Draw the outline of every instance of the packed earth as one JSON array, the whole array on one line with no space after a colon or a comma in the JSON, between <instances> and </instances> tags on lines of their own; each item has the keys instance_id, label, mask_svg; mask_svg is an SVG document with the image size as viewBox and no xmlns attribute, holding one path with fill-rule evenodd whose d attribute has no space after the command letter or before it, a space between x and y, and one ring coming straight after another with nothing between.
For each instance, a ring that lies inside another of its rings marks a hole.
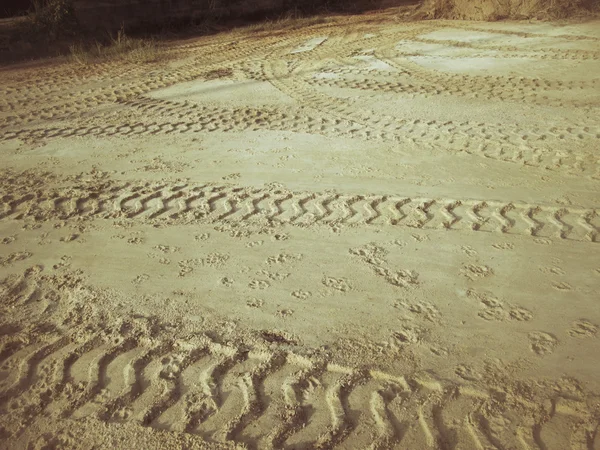
<instances>
[{"instance_id":1,"label":"packed earth","mask_svg":"<svg viewBox=\"0 0 600 450\"><path fill-rule=\"evenodd\" d=\"M403 21L385 13L340 17L295 30L244 29L170 43L159 61L148 65L117 61L83 65L61 60L5 66L0 73L0 449L133 448L590 450L600 450L600 159L600 21L550 23L528 22Z\"/></svg>"}]
</instances>

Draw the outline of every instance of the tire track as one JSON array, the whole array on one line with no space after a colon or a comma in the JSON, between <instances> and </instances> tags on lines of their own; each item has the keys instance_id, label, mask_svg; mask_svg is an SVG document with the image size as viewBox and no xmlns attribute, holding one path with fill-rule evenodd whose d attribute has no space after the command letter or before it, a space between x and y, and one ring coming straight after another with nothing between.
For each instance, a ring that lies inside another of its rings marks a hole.
<instances>
[{"instance_id":1,"label":"tire track","mask_svg":"<svg viewBox=\"0 0 600 450\"><path fill-rule=\"evenodd\" d=\"M127 422L164 431L198 434L213 442L234 442L250 448L293 448L297 445L313 448L367 448L376 449L399 448L487 448L502 449L527 443L529 449L544 449L549 443L546 427L575 430L567 437L576 449L578 444L595 437L594 414L584 402L556 394L555 384L548 384L553 409L540 416L537 406L521 398L518 390L509 392L506 399L498 398L494 387L462 386L421 373L393 374L374 369L345 366L322 357L304 357L289 349L255 350L248 346L222 345L214 333L183 337L153 318L119 318L99 311L102 320L92 312L80 323L56 332L39 332L35 343L13 353L0 367L12 359L20 369L0 390L0 422L17 437L24 432L24 426L41 416L109 422ZM49 280L35 280L43 293L50 288ZM21 294L16 288L9 296L16 298ZM28 280L38 276L29 272L25 276ZM67 289L58 296L69 295ZM494 421L493 433L489 421Z\"/></svg>"},{"instance_id":2,"label":"tire track","mask_svg":"<svg viewBox=\"0 0 600 450\"><path fill-rule=\"evenodd\" d=\"M372 77L365 77L348 79L340 78L310 78L306 81L312 85L354 89L382 93L409 94L417 94L426 98L433 96L444 95L450 96L455 95L471 98L480 98L488 100L494 100L531 103L543 106L576 106L580 107L595 106L595 101L583 99L571 99L551 98L543 94L554 91L569 92L600 86L600 82L572 82L566 83L541 80L506 77L486 76L466 76L441 73L429 73L420 67L415 70L417 64L406 61L399 64L395 58L382 56L379 58L401 70L409 71L411 80L403 81L398 81L398 77L391 75ZM326 69L325 73L342 73L343 69L330 71ZM352 74L353 70L348 70L346 74Z\"/></svg>"},{"instance_id":3,"label":"tire track","mask_svg":"<svg viewBox=\"0 0 600 450\"><path fill-rule=\"evenodd\" d=\"M383 226L403 226L415 228L489 232L594 242L600 241L600 216L597 209L491 201L413 198L400 196L360 196L320 193L310 193L275 190L246 189L242 187L177 185L171 186L144 183L123 185L95 191L75 188L64 191L49 191L24 194L8 194L3 197L0 220L34 218L39 221L82 217L108 219L119 217L148 220L203 220L207 222L268 222L280 224L313 225L334 223L351 226L366 226L372 224Z\"/></svg>"},{"instance_id":4,"label":"tire track","mask_svg":"<svg viewBox=\"0 0 600 450\"><path fill-rule=\"evenodd\" d=\"M550 168L572 168L578 171L591 171L595 176L600 168L598 159L588 152L578 155L573 153L563 156L562 152L547 151L547 146L554 142L559 148L561 141L572 140L586 142L600 140L600 129L594 124L580 126L552 127L548 130L524 129L517 124L513 126L471 122L460 123L419 120L399 120L395 117L382 115L314 91L309 88L297 78L293 79L285 61L268 59L264 64L265 77L279 90L295 99L300 104L305 104L315 111L326 111L337 120L350 120L360 126L354 134L365 140L376 139L391 141L407 141L418 144L428 145L447 152L448 144L457 144L464 152L509 162L517 162Z\"/></svg>"}]
</instances>

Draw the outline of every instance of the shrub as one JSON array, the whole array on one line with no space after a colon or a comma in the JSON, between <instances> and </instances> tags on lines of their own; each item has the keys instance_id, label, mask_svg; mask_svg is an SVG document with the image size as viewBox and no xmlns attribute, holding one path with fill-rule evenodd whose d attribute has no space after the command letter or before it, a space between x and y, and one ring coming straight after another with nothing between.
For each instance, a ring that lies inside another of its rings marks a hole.
<instances>
[{"instance_id":1,"label":"shrub","mask_svg":"<svg viewBox=\"0 0 600 450\"><path fill-rule=\"evenodd\" d=\"M33 4L32 9L29 14L29 31L37 35L41 35L51 39L55 39L61 36L67 36L74 35L78 29L78 25L72 0L33 0Z\"/></svg>"}]
</instances>

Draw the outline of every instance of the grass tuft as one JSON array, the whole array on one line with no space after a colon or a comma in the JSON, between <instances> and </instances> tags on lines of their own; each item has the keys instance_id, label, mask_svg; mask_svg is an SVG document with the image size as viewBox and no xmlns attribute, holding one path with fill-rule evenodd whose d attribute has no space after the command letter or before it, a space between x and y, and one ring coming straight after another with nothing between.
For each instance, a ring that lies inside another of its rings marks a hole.
<instances>
[{"instance_id":1,"label":"grass tuft","mask_svg":"<svg viewBox=\"0 0 600 450\"><path fill-rule=\"evenodd\" d=\"M159 61L163 54L157 42L153 39L148 39L134 38L127 36L123 28L121 28L116 37L111 36L107 44L96 41L91 45L86 45L80 42L70 46L70 56L72 61L78 64L84 65L94 62L111 61L118 60L133 63L150 63Z\"/></svg>"}]
</instances>

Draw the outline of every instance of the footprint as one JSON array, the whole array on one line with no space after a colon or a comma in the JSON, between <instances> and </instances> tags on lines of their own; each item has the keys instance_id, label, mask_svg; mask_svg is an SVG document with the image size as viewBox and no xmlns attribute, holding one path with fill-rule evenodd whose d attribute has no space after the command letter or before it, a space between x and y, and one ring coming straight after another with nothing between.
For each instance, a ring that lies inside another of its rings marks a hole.
<instances>
[{"instance_id":1,"label":"footprint","mask_svg":"<svg viewBox=\"0 0 600 450\"><path fill-rule=\"evenodd\" d=\"M265 243L264 242L263 240L259 240L259 241L250 242L246 244L246 247L249 248L253 248L261 246Z\"/></svg>"},{"instance_id":2,"label":"footprint","mask_svg":"<svg viewBox=\"0 0 600 450\"><path fill-rule=\"evenodd\" d=\"M260 270L262 271L255 273L258 275L263 275L273 281L282 281L288 278L291 274L291 273L270 272L266 270Z\"/></svg>"},{"instance_id":3,"label":"footprint","mask_svg":"<svg viewBox=\"0 0 600 450\"><path fill-rule=\"evenodd\" d=\"M139 285L145 282L150 279L150 276L147 274L142 274L140 275L139 275L133 280L132 281L133 284L138 285Z\"/></svg>"},{"instance_id":4,"label":"footprint","mask_svg":"<svg viewBox=\"0 0 600 450\"><path fill-rule=\"evenodd\" d=\"M300 261L304 255L300 254L296 255L284 254L279 254L267 258L266 262L270 265L277 264L284 264L293 261Z\"/></svg>"},{"instance_id":5,"label":"footprint","mask_svg":"<svg viewBox=\"0 0 600 450\"><path fill-rule=\"evenodd\" d=\"M523 321L528 321L532 320L533 316L533 314L528 310L524 308L520 307L514 307L510 310L509 315L512 320Z\"/></svg>"},{"instance_id":6,"label":"footprint","mask_svg":"<svg viewBox=\"0 0 600 450\"><path fill-rule=\"evenodd\" d=\"M70 234L68 235L60 238L61 243L62 242L71 242L76 240L79 236L79 234ZM143 243L143 241L141 238L132 238L127 241L131 244L136 244ZM137 240L139 239L139 243Z\"/></svg>"},{"instance_id":7,"label":"footprint","mask_svg":"<svg viewBox=\"0 0 600 450\"><path fill-rule=\"evenodd\" d=\"M397 344L411 344L416 343L420 341L423 330L416 328L406 328L399 331L392 332L392 340Z\"/></svg>"},{"instance_id":8,"label":"footprint","mask_svg":"<svg viewBox=\"0 0 600 450\"><path fill-rule=\"evenodd\" d=\"M488 321L506 321L508 318L508 314L501 308L495 308L491 309L485 309L479 312L478 315L481 318Z\"/></svg>"},{"instance_id":9,"label":"footprint","mask_svg":"<svg viewBox=\"0 0 600 450\"><path fill-rule=\"evenodd\" d=\"M163 245L158 245L154 247L153 248L161 252L166 254L169 253L175 253L179 251L180 249L180 247L171 246Z\"/></svg>"},{"instance_id":10,"label":"footprint","mask_svg":"<svg viewBox=\"0 0 600 450\"><path fill-rule=\"evenodd\" d=\"M252 280L248 285L249 288L254 289L262 290L266 289L270 287L270 283L268 281L264 280Z\"/></svg>"},{"instance_id":11,"label":"footprint","mask_svg":"<svg viewBox=\"0 0 600 450\"><path fill-rule=\"evenodd\" d=\"M9 244L13 242L17 239L16 235L13 235L2 238L0 241L0 243L5 244Z\"/></svg>"},{"instance_id":12,"label":"footprint","mask_svg":"<svg viewBox=\"0 0 600 450\"><path fill-rule=\"evenodd\" d=\"M553 287L558 290L563 291L568 291L572 290L572 286L569 284L565 282L559 282L561 283L556 282L558 283L553 283Z\"/></svg>"},{"instance_id":13,"label":"footprint","mask_svg":"<svg viewBox=\"0 0 600 450\"><path fill-rule=\"evenodd\" d=\"M252 298L250 299L248 299L246 303L248 307L255 308L260 308L264 305L264 301L262 299Z\"/></svg>"},{"instance_id":14,"label":"footprint","mask_svg":"<svg viewBox=\"0 0 600 450\"><path fill-rule=\"evenodd\" d=\"M462 275L471 280L475 280L479 278L484 278L493 275L494 273L493 269L488 266L483 265L479 265L469 264L470 265L465 265L461 271Z\"/></svg>"},{"instance_id":15,"label":"footprint","mask_svg":"<svg viewBox=\"0 0 600 450\"><path fill-rule=\"evenodd\" d=\"M10 254L6 257L0 257L0 266L7 266L16 262L24 260L29 258L34 255L33 254L29 252L15 252Z\"/></svg>"},{"instance_id":16,"label":"footprint","mask_svg":"<svg viewBox=\"0 0 600 450\"><path fill-rule=\"evenodd\" d=\"M443 347L432 346L430 349L431 353L432 353L437 356L442 357L447 357L450 353L450 352L447 348Z\"/></svg>"},{"instance_id":17,"label":"footprint","mask_svg":"<svg viewBox=\"0 0 600 450\"><path fill-rule=\"evenodd\" d=\"M506 242L502 242L504 243L493 244L492 247L498 250L510 250L514 249L514 244Z\"/></svg>"},{"instance_id":18,"label":"footprint","mask_svg":"<svg viewBox=\"0 0 600 450\"><path fill-rule=\"evenodd\" d=\"M561 268L556 266L551 266L553 267L540 267L540 271L544 273L552 274L557 275L565 275L566 272L562 269Z\"/></svg>"},{"instance_id":19,"label":"footprint","mask_svg":"<svg viewBox=\"0 0 600 450\"><path fill-rule=\"evenodd\" d=\"M412 286L420 284L418 280L419 275L416 271L401 270L394 272L384 268L378 267L374 269L378 275L384 276L387 282L395 286L402 287L406 288Z\"/></svg>"},{"instance_id":20,"label":"footprint","mask_svg":"<svg viewBox=\"0 0 600 450\"><path fill-rule=\"evenodd\" d=\"M220 279L220 284L221 284L226 287L230 287L234 284L234 280L233 279L228 277L225 277Z\"/></svg>"},{"instance_id":21,"label":"footprint","mask_svg":"<svg viewBox=\"0 0 600 450\"><path fill-rule=\"evenodd\" d=\"M204 241L209 239L210 238L210 234L208 233L201 233L203 234L196 235L195 238L196 241Z\"/></svg>"},{"instance_id":22,"label":"footprint","mask_svg":"<svg viewBox=\"0 0 600 450\"><path fill-rule=\"evenodd\" d=\"M281 309L283 310L278 310L276 314L278 317L285 318L293 315L294 311L290 309Z\"/></svg>"},{"instance_id":23,"label":"footprint","mask_svg":"<svg viewBox=\"0 0 600 450\"><path fill-rule=\"evenodd\" d=\"M302 290L296 290L298 291L294 291L290 294L294 297L299 299L304 300L308 299L312 294L311 292Z\"/></svg>"},{"instance_id":24,"label":"footprint","mask_svg":"<svg viewBox=\"0 0 600 450\"><path fill-rule=\"evenodd\" d=\"M218 253L212 253L208 255L207 256L207 257L202 260L202 263L207 266L217 267L221 267L229 258L229 255L222 254Z\"/></svg>"},{"instance_id":25,"label":"footprint","mask_svg":"<svg viewBox=\"0 0 600 450\"><path fill-rule=\"evenodd\" d=\"M460 364L455 370L456 375L468 381L477 381L481 380L482 376L473 368L466 365Z\"/></svg>"},{"instance_id":26,"label":"footprint","mask_svg":"<svg viewBox=\"0 0 600 450\"><path fill-rule=\"evenodd\" d=\"M461 248L464 253L471 257L474 257L478 255L478 252L473 248L469 246L462 246Z\"/></svg>"},{"instance_id":27,"label":"footprint","mask_svg":"<svg viewBox=\"0 0 600 450\"><path fill-rule=\"evenodd\" d=\"M557 338L550 334L545 332L540 331L531 332L528 336L530 341L530 349L535 353L541 356L552 353L558 344Z\"/></svg>"},{"instance_id":28,"label":"footprint","mask_svg":"<svg viewBox=\"0 0 600 450\"><path fill-rule=\"evenodd\" d=\"M477 291L470 288L467 292L467 297L474 298L480 301L483 306L490 308L503 308L504 305L503 302L496 298L491 292L485 291Z\"/></svg>"},{"instance_id":29,"label":"footprint","mask_svg":"<svg viewBox=\"0 0 600 450\"><path fill-rule=\"evenodd\" d=\"M199 265L200 264L200 260L196 259L190 259L188 260L183 260L178 262L179 268L180 268L179 275L181 277L183 277L187 275L193 271L195 266Z\"/></svg>"},{"instance_id":30,"label":"footprint","mask_svg":"<svg viewBox=\"0 0 600 450\"><path fill-rule=\"evenodd\" d=\"M584 319L580 319L572 323L572 328L567 332L570 336L578 338L592 337L596 335L598 331L598 326Z\"/></svg>"},{"instance_id":31,"label":"footprint","mask_svg":"<svg viewBox=\"0 0 600 450\"><path fill-rule=\"evenodd\" d=\"M405 309L413 314L431 322L439 322L441 314L436 306L428 302L424 301L417 302L401 301L397 301L394 305L395 308L400 309Z\"/></svg>"},{"instance_id":32,"label":"footprint","mask_svg":"<svg viewBox=\"0 0 600 450\"><path fill-rule=\"evenodd\" d=\"M345 292L350 291L351 287L347 280L343 278L335 279L337 278L329 277L325 276L322 282L325 286L332 288L341 292Z\"/></svg>"}]
</instances>

